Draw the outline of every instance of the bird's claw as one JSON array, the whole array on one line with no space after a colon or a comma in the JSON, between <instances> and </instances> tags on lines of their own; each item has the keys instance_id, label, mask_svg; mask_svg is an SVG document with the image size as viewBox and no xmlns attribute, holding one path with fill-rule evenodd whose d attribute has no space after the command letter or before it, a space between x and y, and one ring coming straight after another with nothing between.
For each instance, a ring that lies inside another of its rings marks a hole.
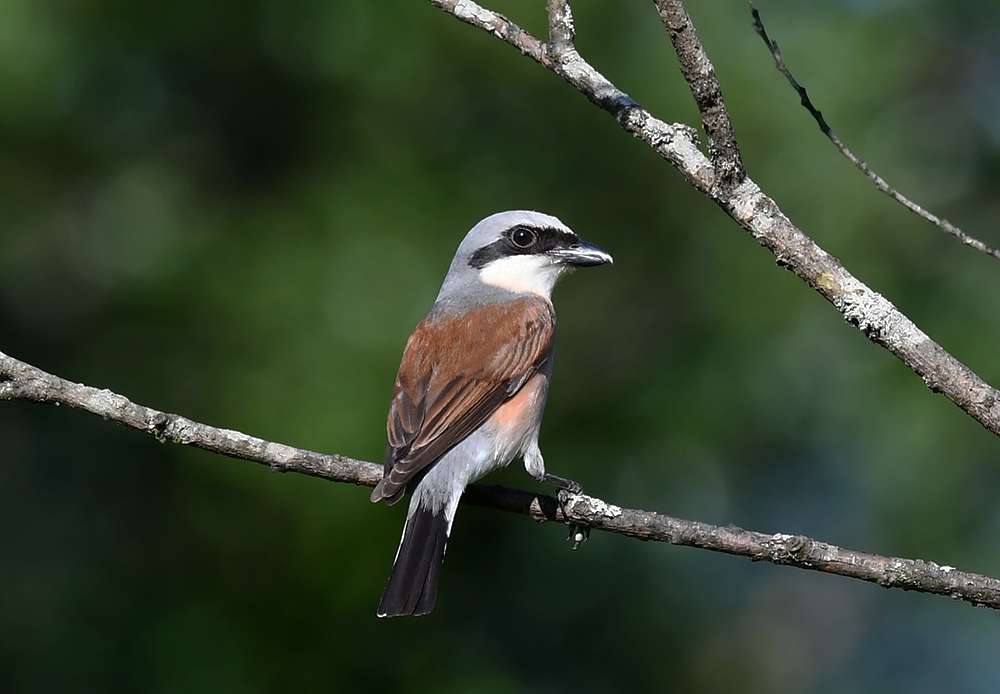
<instances>
[{"instance_id":1,"label":"bird's claw","mask_svg":"<svg viewBox=\"0 0 1000 694\"><path fill-rule=\"evenodd\" d=\"M583 493L582 486L571 480L566 480L571 483L573 488L560 488L557 493L556 497L561 511L564 518L568 519L569 517L567 506L571 496ZM572 551L577 550L581 544L589 539L590 531L590 527L580 526L567 521L569 528L567 539L573 541Z\"/></svg>"},{"instance_id":2,"label":"bird's claw","mask_svg":"<svg viewBox=\"0 0 1000 694\"><path fill-rule=\"evenodd\" d=\"M576 551L581 544L589 539L590 531L589 527L570 525L567 540L573 540L573 545L572 550Z\"/></svg>"}]
</instances>

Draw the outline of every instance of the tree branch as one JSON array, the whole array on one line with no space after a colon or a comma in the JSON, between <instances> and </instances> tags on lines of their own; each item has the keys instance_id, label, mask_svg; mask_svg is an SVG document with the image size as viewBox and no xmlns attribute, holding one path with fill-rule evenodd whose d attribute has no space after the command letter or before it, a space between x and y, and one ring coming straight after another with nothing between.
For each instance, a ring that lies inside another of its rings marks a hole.
<instances>
[{"instance_id":1,"label":"tree branch","mask_svg":"<svg viewBox=\"0 0 1000 694\"><path fill-rule=\"evenodd\" d=\"M766 44L775 62L776 67L785 77L799 95L801 104L813 117L821 131L849 161L872 181L878 190L888 195L915 214L955 237L962 243L993 257L1000 259L1000 250L985 243L965 233L958 227L926 210L900 193L875 172L865 161L855 155L830 128L821 111L816 108L809 97L806 90L794 77L785 63L779 45L770 39L761 20L759 13L752 0L748 0L752 15L754 29Z\"/></svg>"},{"instance_id":2,"label":"tree branch","mask_svg":"<svg viewBox=\"0 0 1000 694\"><path fill-rule=\"evenodd\" d=\"M232 457L265 464L279 472L296 472L339 482L347 482L373 487L381 477L381 466L343 456L322 454L267 441L232 430L220 429L196 422L179 415L166 413L139 405L122 396L105 389L99 389L62 379L0 352L0 400L25 400L33 402L66 405L98 415L105 419L152 435L162 443L169 441Z\"/></svg>"},{"instance_id":3,"label":"tree branch","mask_svg":"<svg viewBox=\"0 0 1000 694\"><path fill-rule=\"evenodd\" d=\"M653 0L655 4L681 64L681 68L702 117L702 121L708 140L708 148L717 177L717 183L723 185L727 191L742 181L746 176L735 134L724 100L721 87L712 64L699 38L683 3L678 0Z\"/></svg>"},{"instance_id":4,"label":"tree branch","mask_svg":"<svg viewBox=\"0 0 1000 694\"><path fill-rule=\"evenodd\" d=\"M586 495L572 496L563 513L555 497L492 485L473 485L467 490L462 503L525 515L537 521L565 522L639 539L700 548L772 563L842 575L894 588L944 595L978 605L1000 610L1000 580L924 561L889 557L845 549L799 535L759 533L731 525L723 527L661 515L655 512L623 508ZM161 442L174 442L233 457L268 465L272 471L301 473L331 481L373 487L381 477L382 466L340 455L322 454L260 439L233 430L221 429L139 405L114 392L70 382L0 352L0 400L21 400L74 407L153 436Z\"/></svg>"},{"instance_id":5,"label":"tree branch","mask_svg":"<svg viewBox=\"0 0 1000 694\"><path fill-rule=\"evenodd\" d=\"M561 47L544 44L503 16L467 0L430 0L431 3L461 20L497 36L563 78L594 103L612 115L623 129L642 141L679 170L691 185L708 196L763 246L773 253L779 265L793 272L827 300L854 326L875 343L888 350L921 377L931 391L941 393L992 433L1000 435L1000 393L934 341L884 297L868 287L788 219L768 196L747 176L737 186L715 185L727 172L717 172L715 165L698 148L694 129L682 124L667 124L652 115L588 64L570 44ZM693 92L700 92L703 80L714 79L714 68L709 74L703 64L707 59L696 38L677 42L674 48L685 53L679 63ZM721 98L698 104L704 119L723 127L719 117L708 112L707 105L724 108ZM555 16L570 16L566 0L551 0L549 17L553 18L552 5L566 9ZM676 4L656 0L657 7ZM699 55L686 55L693 50Z\"/></svg>"}]
</instances>

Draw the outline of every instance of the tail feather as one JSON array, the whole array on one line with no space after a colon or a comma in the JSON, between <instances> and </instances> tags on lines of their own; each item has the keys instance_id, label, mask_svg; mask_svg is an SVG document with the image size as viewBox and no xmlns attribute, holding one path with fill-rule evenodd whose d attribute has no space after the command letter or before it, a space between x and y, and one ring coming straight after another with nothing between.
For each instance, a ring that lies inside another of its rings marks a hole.
<instances>
[{"instance_id":1,"label":"tail feather","mask_svg":"<svg viewBox=\"0 0 1000 694\"><path fill-rule=\"evenodd\" d=\"M435 514L429 510L417 507L407 520L395 561L377 611L378 617L388 617L400 615L420 615L429 613L434 607L440 574L448 539L449 525L443 512Z\"/></svg>"}]
</instances>

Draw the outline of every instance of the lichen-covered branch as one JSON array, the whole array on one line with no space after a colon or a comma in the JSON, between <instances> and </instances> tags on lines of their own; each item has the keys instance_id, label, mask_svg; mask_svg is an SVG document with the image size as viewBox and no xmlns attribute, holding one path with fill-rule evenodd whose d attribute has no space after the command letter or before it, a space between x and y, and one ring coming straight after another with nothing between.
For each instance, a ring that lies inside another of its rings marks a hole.
<instances>
[{"instance_id":1,"label":"lichen-covered branch","mask_svg":"<svg viewBox=\"0 0 1000 694\"><path fill-rule=\"evenodd\" d=\"M374 486L381 477L381 467L344 456L321 454L267 441L235 431L208 426L175 414L164 413L132 402L122 395L62 379L0 352L0 400L22 400L68 406L87 411L124 426L150 434L162 442L168 441L192 446L224 455L269 465L274 471L302 473L335 481Z\"/></svg>"},{"instance_id":2,"label":"lichen-covered branch","mask_svg":"<svg viewBox=\"0 0 1000 694\"><path fill-rule=\"evenodd\" d=\"M724 188L719 194L725 194L731 187L740 183L746 176L736 137L724 100L721 87L710 59L699 39L692 21L683 3L678 0L653 0L655 4L681 64L681 70L687 81L702 118L702 122L708 141L708 148L716 174L717 184Z\"/></svg>"},{"instance_id":3,"label":"lichen-covered branch","mask_svg":"<svg viewBox=\"0 0 1000 694\"><path fill-rule=\"evenodd\" d=\"M768 534L674 518L653 512L623 508L586 495L573 496L563 510L554 497L497 486L472 485L462 501L487 508L527 515L538 521L564 522L639 539L695 547L747 557L756 560L843 575L891 587L944 595L1000 610L1000 579L969 573L925 561L893 558L844 549L798 535ZM264 440L231 430L221 429L133 403L123 395L65 380L0 352L0 400L20 400L73 407L154 436L158 441L179 443L266 465L276 472L297 472L333 481L373 487L381 477L381 465L334 454L322 454Z\"/></svg>"},{"instance_id":4,"label":"lichen-covered branch","mask_svg":"<svg viewBox=\"0 0 1000 694\"><path fill-rule=\"evenodd\" d=\"M550 27L550 34L564 37L556 44L543 43L504 17L469 0L429 0L433 4L461 20L486 31L512 45L564 79L594 103L612 115L621 126L677 168L690 184L707 195L763 246L773 253L779 264L794 273L833 304L849 323L859 329L873 342L887 349L920 376L931 390L943 394L991 432L1000 436L1000 393L923 332L892 303L851 274L840 261L822 249L783 214L777 205L747 176L726 182L733 173L732 157L713 151L714 162L699 149L694 129L682 124L668 124L652 115L580 57L563 27ZM717 80L703 48L692 31L681 41L675 41L682 71L694 94L715 92L705 84ZM717 97L698 101L703 121L713 137L727 129L720 86ZM566 0L549 0L550 23L562 17L572 17ZM672 9L679 1L654 0L658 8ZM728 170L718 170L715 162L727 162Z\"/></svg>"}]
</instances>

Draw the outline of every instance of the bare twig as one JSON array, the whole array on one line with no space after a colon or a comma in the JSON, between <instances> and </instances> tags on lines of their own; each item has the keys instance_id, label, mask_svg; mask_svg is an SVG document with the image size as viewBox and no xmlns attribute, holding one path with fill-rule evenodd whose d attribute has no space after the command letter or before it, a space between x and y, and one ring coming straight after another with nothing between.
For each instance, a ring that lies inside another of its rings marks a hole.
<instances>
[{"instance_id":1,"label":"bare twig","mask_svg":"<svg viewBox=\"0 0 1000 694\"><path fill-rule=\"evenodd\" d=\"M639 539L695 547L749 558L754 560L832 573L876 583L882 586L950 596L977 605L1000 610L1000 583L998 579L924 561L887 557L840 548L799 535L754 533L731 525L723 527L670 517L653 512L623 508L586 495L573 496L563 512L555 497L497 486L472 485L463 500L481 507L527 515L538 521L566 522ZM0 400L19 400L70 406L151 435L163 442L170 441L267 465L274 471L302 473L332 481L373 487L381 477L381 465L342 456L317 453L218 428L133 403L122 395L62 379L0 352Z\"/></svg>"},{"instance_id":2,"label":"bare twig","mask_svg":"<svg viewBox=\"0 0 1000 694\"><path fill-rule=\"evenodd\" d=\"M717 184L730 188L743 181L745 172L734 130L726 108L721 88L713 66L697 35L696 31L683 3L678 0L653 0L655 4L680 61L682 70L701 114L703 124L708 140L708 147L717 178Z\"/></svg>"},{"instance_id":3,"label":"bare twig","mask_svg":"<svg viewBox=\"0 0 1000 694\"><path fill-rule=\"evenodd\" d=\"M773 253L779 264L793 272L833 304L849 323L863 332L873 342L887 349L920 376L929 389L944 395L992 433L1000 435L1000 393L923 332L893 304L848 272L839 260L827 253L784 215L773 200L766 196L749 177L733 188L714 185L718 175L712 162L698 149L694 129L682 124L667 124L652 115L592 67L572 47L553 55L546 46L508 19L469 0L429 0L433 4L461 20L486 31L512 45L564 79L594 103L612 115L623 129L634 135L675 166L692 186L706 194L762 245ZM698 60L684 59L680 65L696 64ZM684 74L691 84L699 75ZM678 44L680 50L688 50L687 44ZM562 6L566 0L552 0Z\"/></svg>"},{"instance_id":4,"label":"bare twig","mask_svg":"<svg viewBox=\"0 0 1000 694\"><path fill-rule=\"evenodd\" d=\"M900 193L875 172L871 168L866 162L855 155L830 128L821 111L816 108L807 94L806 90L794 77L785 63L778 44L769 38L761 19L760 15L752 0L748 0L752 14L754 29L763 40L772 54L777 68L786 78L799 95L802 106L806 108L816 121L821 131L826 135L839 151L872 181L878 190L888 195L914 213L956 238L964 244L1000 260L1000 250L985 243L965 233L958 227L926 210Z\"/></svg>"},{"instance_id":5,"label":"bare twig","mask_svg":"<svg viewBox=\"0 0 1000 694\"><path fill-rule=\"evenodd\" d=\"M103 418L152 435L160 441L184 444L232 457L270 465L274 471L301 473L339 482L351 482L373 487L381 477L381 468L371 463L342 456L321 454L267 441L235 431L211 427L175 414L169 414L139 405L118 394L65 380L17 360L0 352L0 400L24 400L70 406L96 414Z\"/></svg>"}]
</instances>

